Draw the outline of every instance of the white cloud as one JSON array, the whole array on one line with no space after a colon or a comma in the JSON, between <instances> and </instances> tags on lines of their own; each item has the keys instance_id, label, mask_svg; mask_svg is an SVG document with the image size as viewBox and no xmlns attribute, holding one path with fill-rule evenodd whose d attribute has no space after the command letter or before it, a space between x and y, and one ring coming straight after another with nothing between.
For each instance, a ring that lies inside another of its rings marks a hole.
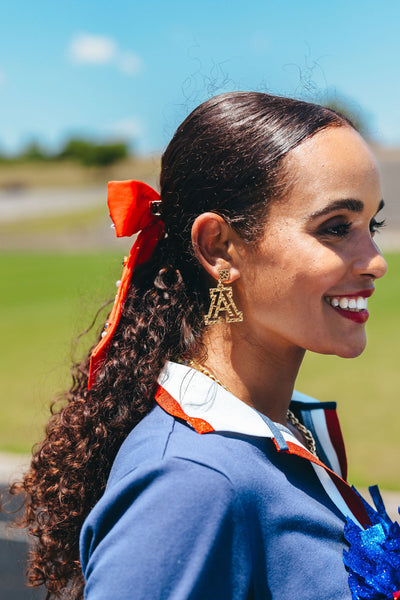
<instances>
[{"instance_id":1,"label":"white cloud","mask_svg":"<svg viewBox=\"0 0 400 600\"><path fill-rule=\"evenodd\" d=\"M71 41L68 50L69 57L76 63L97 64L106 64L112 62L115 58L117 54L117 47L115 42L111 37L95 35L84 33L82 33L75 36Z\"/></svg>"},{"instance_id":2,"label":"white cloud","mask_svg":"<svg viewBox=\"0 0 400 600\"><path fill-rule=\"evenodd\" d=\"M70 60L75 63L82 64L103 65L107 64L113 66L126 75L131 76L137 75L142 70L142 60L138 55L131 51L124 51L119 48L117 43L112 37L97 35L86 33L79 33L73 37L68 47L67 53Z\"/></svg>"}]
</instances>

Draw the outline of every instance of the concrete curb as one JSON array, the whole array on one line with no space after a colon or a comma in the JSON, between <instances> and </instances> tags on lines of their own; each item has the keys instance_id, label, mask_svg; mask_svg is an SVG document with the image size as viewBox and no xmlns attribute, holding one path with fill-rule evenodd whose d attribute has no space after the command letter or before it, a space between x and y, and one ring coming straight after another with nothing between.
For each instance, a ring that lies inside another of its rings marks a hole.
<instances>
[{"instance_id":1,"label":"concrete curb","mask_svg":"<svg viewBox=\"0 0 400 600\"><path fill-rule=\"evenodd\" d=\"M14 480L17 480L28 469L30 462L30 455L20 455L0 452L0 482L2 486L9 484Z\"/></svg>"}]
</instances>

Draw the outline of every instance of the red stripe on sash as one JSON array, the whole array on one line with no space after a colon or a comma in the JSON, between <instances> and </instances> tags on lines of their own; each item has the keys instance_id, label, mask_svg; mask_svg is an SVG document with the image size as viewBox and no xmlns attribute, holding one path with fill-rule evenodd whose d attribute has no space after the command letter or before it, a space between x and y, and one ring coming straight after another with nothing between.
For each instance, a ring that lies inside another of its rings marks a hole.
<instances>
[{"instance_id":1,"label":"red stripe on sash","mask_svg":"<svg viewBox=\"0 0 400 600\"><path fill-rule=\"evenodd\" d=\"M347 461L345 447L343 438L337 414L335 410L329 409L324 409L325 417L327 425L329 435L333 446L335 450L338 457L343 479L347 481Z\"/></svg>"}]
</instances>

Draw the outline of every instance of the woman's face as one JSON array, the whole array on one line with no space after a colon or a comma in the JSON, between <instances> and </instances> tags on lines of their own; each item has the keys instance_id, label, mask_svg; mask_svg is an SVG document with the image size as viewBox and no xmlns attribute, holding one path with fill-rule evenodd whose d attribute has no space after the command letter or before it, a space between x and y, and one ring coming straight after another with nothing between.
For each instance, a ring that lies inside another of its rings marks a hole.
<instances>
[{"instance_id":1,"label":"woman's face","mask_svg":"<svg viewBox=\"0 0 400 600\"><path fill-rule=\"evenodd\" d=\"M374 288L374 280L386 274L386 264L373 239L382 198L378 170L375 159L363 139L350 127L331 127L316 134L289 153L286 162L291 187L286 198L273 204L268 215L264 234L256 252L243 252L240 268L240 276L236 284L239 304L244 314L248 339L262 347L291 346L326 354L334 354L344 357L355 357L363 351L366 342L365 325L368 315L365 305Z\"/></svg>"}]
</instances>

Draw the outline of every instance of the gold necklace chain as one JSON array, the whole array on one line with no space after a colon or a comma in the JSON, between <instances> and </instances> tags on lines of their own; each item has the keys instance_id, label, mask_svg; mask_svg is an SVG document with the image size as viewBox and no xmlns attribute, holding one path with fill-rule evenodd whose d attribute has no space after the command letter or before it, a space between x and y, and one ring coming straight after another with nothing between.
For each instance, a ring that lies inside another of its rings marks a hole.
<instances>
[{"instance_id":1,"label":"gold necklace chain","mask_svg":"<svg viewBox=\"0 0 400 600\"><path fill-rule=\"evenodd\" d=\"M287 409L287 418L290 422L301 434L306 444L307 448L312 454L318 458L316 450L316 443L314 438L310 430L303 425L290 409ZM187 364L191 367L197 370L208 377L215 382L221 386L222 388L231 393L228 387L225 385L203 366L190 360Z\"/></svg>"},{"instance_id":2,"label":"gold necklace chain","mask_svg":"<svg viewBox=\"0 0 400 600\"><path fill-rule=\"evenodd\" d=\"M318 457L316 450L316 443L312 433L309 429L304 426L290 409L287 409L287 418L291 423L302 435L306 443L308 449L314 456Z\"/></svg>"}]
</instances>

